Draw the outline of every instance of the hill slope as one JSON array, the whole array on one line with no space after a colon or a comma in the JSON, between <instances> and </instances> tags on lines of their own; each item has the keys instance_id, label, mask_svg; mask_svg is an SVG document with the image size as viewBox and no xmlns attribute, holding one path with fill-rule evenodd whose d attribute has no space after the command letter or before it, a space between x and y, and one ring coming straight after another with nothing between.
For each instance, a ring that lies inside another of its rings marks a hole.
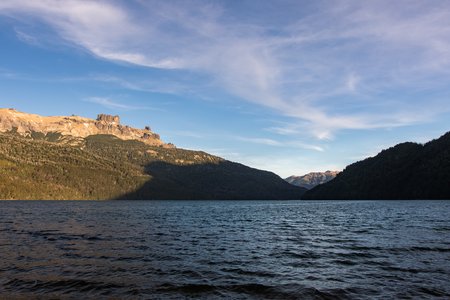
<instances>
[{"instance_id":1,"label":"hill slope","mask_svg":"<svg viewBox=\"0 0 450 300\"><path fill-rule=\"evenodd\" d=\"M409 142L400 144L381 152L376 156L350 165L334 179L305 193L302 199L450 199L450 131L438 139L429 142L424 145Z\"/></svg>"},{"instance_id":2,"label":"hill slope","mask_svg":"<svg viewBox=\"0 0 450 300\"><path fill-rule=\"evenodd\" d=\"M306 188L307 189L311 189L320 184L321 184L325 183L335 178L339 171L328 171L324 172L312 172L302 176L291 176L285 179L290 184Z\"/></svg>"},{"instance_id":3,"label":"hill slope","mask_svg":"<svg viewBox=\"0 0 450 300\"><path fill-rule=\"evenodd\" d=\"M54 142L50 142L38 134L23 136L14 131L7 133L0 133L0 199L299 199L305 190L290 185L273 173L257 170L213 156L203 152L149 145L135 140L123 140L111 135L92 135L85 138L78 138L75 144L58 139Z\"/></svg>"}]
</instances>

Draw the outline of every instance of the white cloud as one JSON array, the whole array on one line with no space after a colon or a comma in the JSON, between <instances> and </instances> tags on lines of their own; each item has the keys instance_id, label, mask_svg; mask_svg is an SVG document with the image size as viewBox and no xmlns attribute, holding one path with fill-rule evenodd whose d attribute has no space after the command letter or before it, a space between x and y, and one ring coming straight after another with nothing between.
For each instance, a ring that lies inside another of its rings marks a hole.
<instances>
[{"instance_id":1,"label":"white cloud","mask_svg":"<svg viewBox=\"0 0 450 300\"><path fill-rule=\"evenodd\" d=\"M123 110L131 110L142 109L141 107L137 107L124 104L114 101L108 98L102 97L91 97L86 99L85 100L85 101L95 103L103 106L109 109L116 110L118 109Z\"/></svg>"},{"instance_id":2,"label":"white cloud","mask_svg":"<svg viewBox=\"0 0 450 300\"><path fill-rule=\"evenodd\" d=\"M299 131L307 131L319 139L332 139L336 131L344 129L362 129L385 128L409 125L432 120L446 103L448 99L438 99L424 108L422 100L393 101L380 94L381 91L392 91L397 96L399 90L437 88L446 86L450 77L450 8L447 1L435 1L432 6L428 1L346 1L320 2L311 14L279 21L275 26L262 14L260 22L251 23L244 17L238 18L221 6L197 1L166 2L162 1L133 2L133 7L126 1L109 1L3 0L0 4L0 14L21 18L27 22L34 20L46 23L65 41L83 48L100 58L148 67L172 70L182 69L207 75L216 85L245 100L268 107L295 120ZM279 6L280 10L302 11L300 5L294 2L290 7ZM297 129L278 127L278 132L285 134L296 133ZM117 82L132 88L146 88L125 82ZM25 31L19 31L25 41L30 38ZM268 145L275 145L277 141L259 140Z\"/></svg>"},{"instance_id":3,"label":"white cloud","mask_svg":"<svg viewBox=\"0 0 450 300\"><path fill-rule=\"evenodd\" d=\"M26 43L37 46L41 44L39 42L38 39L34 36L30 35L17 29L16 30L16 35L18 39Z\"/></svg>"},{"instance_id":4,"label":"white cloud","mask_svg":"<svg viewBox=\"0 0 450 300\"><path fill-rule=\"evenodd\" d=\"M288 142L283 142L272 139L267 138L263 138L247 137L238 136L233 138L238 139L236 140L252 143L270 146L283 147L299 148L303 149L312 150L320 152L324 152L324 151L323 147L322 147L315 145L308 144L296 141Z\"/></svg>"},{"instance_id":5,"label":"white cloud","mask_svg":"<svg viewBox=\"0 0 450 300\"><path fill-rule=\"evenodd\" d=\"M299 142L294 142L296 141L288 143L287 142L287 146L295 147L305 149L312 150L320 152L324 152L325 150L324 148L316 145L307 144Z\"/></svg>"},{"instance_id":6,"label":"white cloud","mask_svg":"<svg viewBox=\"0 0 450 300\"><path fill-rule=\"evenodd\" d=\"M351 92L356 92L358 83L359 83L360 79L359 77L354 74L350 74L347 79L346 82L346 88Z\"/></svg>"},{"instance_id":7,"label":"white cloud","mask_svg":"<svg viewBox=\"0 0 450 300\"><path fill-rule=\"evenodd\" d=\"M135 79L131 80L122 78L121 77L104 74L95 74L85 78L88 80L94 80L100 82L110 83L121 87L127 89L137 91L160 93L169 94L184 95L188 94L193 93L192 87L189 87L187 83L179 82L173 82L169 80L158 78L160 79L149 80Z\"/></svg>"},{"instance_id":8,"label":"white cloud","mask_svg":"<svg viewBox=\"0 0 450 300\"><path fill-rule=\"evenodd\" d=\"M247 142L265 145L272 146L281 146L282 144L282 143L272 139L266 138L261 138L243 137L236 137L237 140Z\"/></svg>"}]
</instances>

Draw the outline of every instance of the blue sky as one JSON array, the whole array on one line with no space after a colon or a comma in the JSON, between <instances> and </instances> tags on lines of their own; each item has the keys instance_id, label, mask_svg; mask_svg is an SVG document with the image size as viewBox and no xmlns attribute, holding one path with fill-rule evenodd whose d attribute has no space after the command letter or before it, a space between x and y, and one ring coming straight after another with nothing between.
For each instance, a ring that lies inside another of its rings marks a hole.
<instances>
[{"instance_id":1,"label":"blue sky","mask_svg":"<svg viewBox=\"0 0 450 300\"><path fill-rule=\"evenodd\" d=\"M75 114L94 118L97 113L120 114L123 123L138 127L149 125L167 142L171 142L181 148L198 149L255 167L272 171L283 177L304 174L311 171L340 170L350 163L374 155L383 149L404 141L425 142L450 130L450 1L299 1L113 1L1 0L0 8L0 107L13 107L22 111L46 115L66 115Z\"/></svg>"}]
</instances>

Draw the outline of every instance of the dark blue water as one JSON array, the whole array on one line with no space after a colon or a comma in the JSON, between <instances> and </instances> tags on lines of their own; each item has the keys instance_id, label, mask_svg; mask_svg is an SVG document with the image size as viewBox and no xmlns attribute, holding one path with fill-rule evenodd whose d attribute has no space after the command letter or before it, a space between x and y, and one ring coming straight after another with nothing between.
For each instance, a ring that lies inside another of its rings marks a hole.
<instances>
[{"instance_id":1,"label":"dark blue water","mask_svg":"<svg viewBox=\"0 0 450 300\"><path fill-rule=\"evenodd\" d=\"M0 298L30 298L34 297L72 299L177 299L181 298L282 299L437 298L450 298L450 201L350 201L322 202L282 201L181 201L151 202L137 201L93 202L20 202L2 201L0 207Z\"/></svg>"}]
</instances>

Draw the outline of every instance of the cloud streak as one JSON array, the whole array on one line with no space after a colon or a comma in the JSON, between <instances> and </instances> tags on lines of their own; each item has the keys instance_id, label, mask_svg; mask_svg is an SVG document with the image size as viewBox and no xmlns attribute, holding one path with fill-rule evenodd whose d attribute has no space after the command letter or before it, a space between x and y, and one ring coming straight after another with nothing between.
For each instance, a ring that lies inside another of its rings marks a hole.
<instances>
[{"instance_id":1,"label":"cloud streak","mask_svg":"<svg viewBox=\"0 0 450 300\"><path fill-rule=\"evenodd\" d=\"M313 145L295 141L289 142L283 142L276 140L268 138L264 138L246 137L237 136L236 139L240 141L251 143L259 144L268 146L283 147L298 148L317 151L320 152L325 152L324 148L316 145Z\"/></svg>"},{"instance_id":2,"label":"cloud streak","mask_svg":"<svg viewBox=\"0 0 450 300\"><path fill-rule=\"evenodd\" d=\"M42 22L53 29L62 40L82 48L99 58L147 67L163 69L175 72L181 70L203 74L216 86L241 99L267 107L293 120L294 127L278 128L280 133L287 134L307 132L319 139L332 139L338 130L388 128L427 122L440 113L447 99L436 98L433 105L424 106L423 99L394 99L385 92L396 95L405 90L425 91L430 88L439 90L447 85L450 75L450 7L447 1L436 1L431 5L425 1L319 1L312 13L305 15L297 1L282 4L278 9L292 14L271 22L269 16L262 15L260 20L249 19L247 15L236 17L229 11L239 11L240 7L221 6L199 1L137 1L130 5L123 1L107 1L5 0L0 3L0 14L29 21ZM100 98L95 102L113 108L126 108L108 99ZM146 88L122 81L117 83L136 90ZM30 39L25 30L20 29L22 39ZM275 144L270 140L260 140L267 145Z\"/></svg>"},{"instance_id":3,"label":"cloud streak","mask_svg":"<svg viewBox=\"0 0 450 300\"><path fill-rule=\"evenodd\" d=\"M147 109L149 108L142 107L138 107L124 104L114 101L109 98L103 97L92 97L85 99L85 101L93 103L98 104L112 110L132 110L143 109Z\"/></svg>"}]
</instances>

